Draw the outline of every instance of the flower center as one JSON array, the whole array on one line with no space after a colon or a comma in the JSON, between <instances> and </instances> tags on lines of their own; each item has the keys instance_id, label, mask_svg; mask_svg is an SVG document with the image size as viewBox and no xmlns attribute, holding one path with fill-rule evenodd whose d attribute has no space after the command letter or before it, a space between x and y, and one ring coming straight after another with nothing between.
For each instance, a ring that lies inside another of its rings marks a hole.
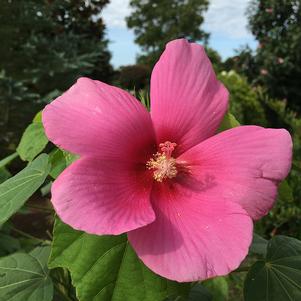
<instances>
[{"instance_id":1,"label":"flower center","mask_svg":"<svg viewBox=\"0 0 301 301\"><path fill-rule=\"evenodd\" d=\"M170 179L176 177L177 173L178 173L176 163L176 159L171 156L176 146L176 143L172 143L168 141L165 142L158 145L160 146L161 152L157 152L147 163L146 165L149 170L153 170L153 177L156 181L161 182L165 179L169 178Z\"/></svg>"}]
</instances>

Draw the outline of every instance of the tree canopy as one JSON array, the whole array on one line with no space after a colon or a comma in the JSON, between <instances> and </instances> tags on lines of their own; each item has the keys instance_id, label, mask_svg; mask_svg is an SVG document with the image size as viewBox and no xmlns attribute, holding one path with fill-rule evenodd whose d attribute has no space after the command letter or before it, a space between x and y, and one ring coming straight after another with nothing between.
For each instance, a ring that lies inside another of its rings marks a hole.
<instances>
[{"instance_id":1,"label":"tree canopy","mask_svg":"<svg viewBox=\"0 0 301 301\"><path fill-rule=\"evenodd\" d=\"M0 66L5 70L7 74L15 79L22 80L31 85L41 95L56 89L66 89L80 73L82 75L96 73L98 78L104 79L112 72L109 63L110 55L107 49L107 42L104 36L104 25L101 18L96 19L104 5L108 3L108 0L77 1L73 0L65 0L61 1L55 0L42 1L28 0L22 1L4 1L1 10L2 25L0 31L2 41L0 51Z\"/></svg>"},{"instance_id":2,"label":"tree canopy","mask_svg":"<svg viewBox=\"0 0 301 301\"><path fill-rule=\"evenodd\" d=\"M127 19L127 26L131 29L133 29L136 36L135 42L142 48L143 54L139 58L138 62L150 65L154 64L168 41L181 37L196 41L201 41L206 42L209 36L210 35L200 28L204 20L203 14L207 10L209 1L207 0L147 0L143 1L137 0L131 0L130 5L133 10L132 14Z\"/></svg>"},{"instance_id":3,"label":"tree canopy","mask_svg":"<svg viewBox=\"0 0 301 301\"><path fill-rule=\"evenodd\" d=\"M100 12L109 1L103 0L78 1L74 0L2 0L1 4L0 17L1 21L0 34L1 38L0 49L0 113L1 123L0 142L2 148L8 141L12 142L17 141L20 137L6 137L11 131L15 133L24 128L36 112L43 105L37 103L51 100L72 85L79 76L88 76L108 82L113 72L110 62L110 54L107 48L108 42L105 37L105 27L100 17Z\"/></svg>"},{"instance_id":4,"label":"tree canopy","mask_svg":"<svg viewBox=\"0 0 301 301\"><path fill-rule=\"evenodd\" d=\"M260 82L266 86L271 96L283 99L287 99L289 105L300 112L301 110L301 92L300 88L301 68L301 54L300 50L301 40L301 0L271 0L267 1L253 0L250 5L248 11L249 26L253 34L259 43L256 56L256 63L259 68L258 77Z\"/></svg>"}]
</instances>

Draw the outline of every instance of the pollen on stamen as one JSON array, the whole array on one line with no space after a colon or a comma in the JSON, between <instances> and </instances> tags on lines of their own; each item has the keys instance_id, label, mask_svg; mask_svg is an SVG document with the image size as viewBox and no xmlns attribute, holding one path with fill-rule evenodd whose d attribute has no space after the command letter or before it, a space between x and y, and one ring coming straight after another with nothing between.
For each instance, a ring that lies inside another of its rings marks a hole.
<instances>
[{"instance_id":1,"label":"pollen on stamen","mask_svg":"<svg viewBox=\"0 0 301 301\"><path fill-rule=\"evenodd\" d=\"M165 179L169 178L170 179L176 177L177 173L178 173L176 163L176 159L175 159L171 156L176 146L176 143L172 143L168 141L165 142L160 144L159 145L159 146L162 152L157 153L148 161L146 165L149 170L153 170L153 177L156 181L161 182Z\"/></svg>"}]
</instances>

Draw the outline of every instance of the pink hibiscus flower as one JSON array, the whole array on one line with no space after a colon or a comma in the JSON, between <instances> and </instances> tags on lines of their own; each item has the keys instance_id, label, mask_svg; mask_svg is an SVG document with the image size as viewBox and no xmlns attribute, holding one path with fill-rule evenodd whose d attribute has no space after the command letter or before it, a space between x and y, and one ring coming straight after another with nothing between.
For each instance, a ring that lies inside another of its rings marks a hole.
<instances>
[{"instance_id":1,"label":"pink hibiscus flower","mask_svg":"<svg viewBox=\"0 0 301 301\"><path fill-rule=\"evenodd\" d=\"M277 184L287 176L291 166L292 142L289 133L283 129L267 129L256 126L242 126L216 134L228 106L228 92L216 78L210 62L201 46L182 39L170 42L153 70L151 80L151 109L150 113L129 93L118 88L86 78L79 79L75 85L45 108L43 112L43 122L48 138L61 148L80 155L80 159L65 170L52 185L52 202L57 213L62 220L76 229L97 235L128 233L129 241L142 261L153 271L167 278L179 281L193 281L226 274L238 267L247 254L252 238L253 220L259 219L269 211L274 203L277 192Z\"/></svg>"}]
</instances>

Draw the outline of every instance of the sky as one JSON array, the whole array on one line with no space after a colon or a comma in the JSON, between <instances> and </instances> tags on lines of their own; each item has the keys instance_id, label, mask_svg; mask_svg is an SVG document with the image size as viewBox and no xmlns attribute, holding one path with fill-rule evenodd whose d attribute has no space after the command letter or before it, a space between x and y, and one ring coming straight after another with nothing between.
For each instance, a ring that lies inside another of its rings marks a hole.
<instances>
[{"instance_id":1,"label":"sky","mask_svg":"<svg viewBox=\"0 0 301 301\"><path fill-rule=\"evenodd\" d=\"M247 44L252 48L256 48L256 43L252 35L247 29L247 20L245 13L249 0L210 0L209 8L205 15L205 21L203 25L203 29L210 33L210 37L209 44L213 49L217 50L224 59L235 54L235 49ZM115 68L124 65L134 64L136 57L140 50L138 46L134 42L135 37L132 30L127 29L125 18L126 16L130 15L131 11L128 4L130 0L111 0L109 5L106 6L102 13L102 16L107 27L107 37L110 41L109 48L112 54L112 58L111 62Z\"/></svg>"}]
</instances>

